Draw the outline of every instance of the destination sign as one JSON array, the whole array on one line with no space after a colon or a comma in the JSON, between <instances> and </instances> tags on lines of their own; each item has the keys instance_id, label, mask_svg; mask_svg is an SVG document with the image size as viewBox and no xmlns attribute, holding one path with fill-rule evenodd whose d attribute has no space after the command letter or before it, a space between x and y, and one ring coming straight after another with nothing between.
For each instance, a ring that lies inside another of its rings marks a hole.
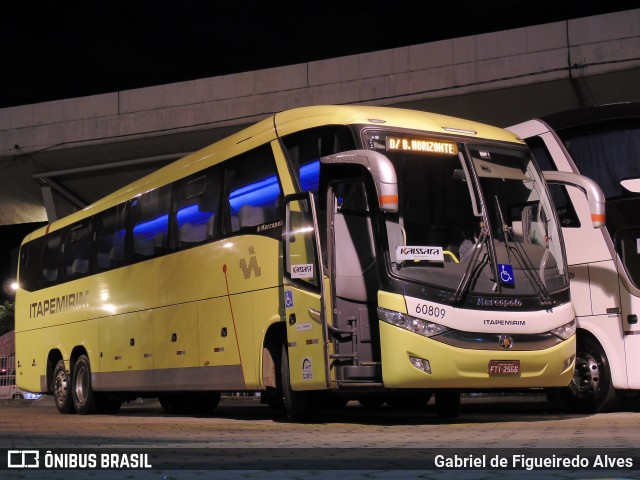
<instances>
[{"instance_id":1,"label":"destination sign","mask_svg":"<svg viewBox=\"0 0 640 480\"><path fill-rule=\"evenodd\" d=\"M421 153L436 153L450 155L455 155L459 152L457 146L455 143L431 139L403 137L396 137L386 136L386 146L387 150L400 151L407 151Z\"/></svg>"}]
</instances>

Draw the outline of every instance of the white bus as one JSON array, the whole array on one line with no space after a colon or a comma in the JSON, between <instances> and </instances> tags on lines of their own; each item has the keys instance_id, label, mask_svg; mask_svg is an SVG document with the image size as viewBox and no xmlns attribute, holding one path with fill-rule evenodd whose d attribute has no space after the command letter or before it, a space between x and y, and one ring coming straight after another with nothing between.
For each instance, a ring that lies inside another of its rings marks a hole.
<instances>
[{"instance_id":1,"label":"white bus","mask_svg":"<svg viewBox=\"0 0 640 480\"><path fill-rule=\"evenodd\" d=\"M640 306L640 103L623 103L572 110L525 122L508 128L526 141L542 169L579 173L596 180L606 196L606 229L595 230L591 228L588 206L583 195L576 188L552 186L552 192L564 234L571 280L571 293L578 323L576 371L570 387L564 391L565 399L574 410L597 412L615 408L620 392L640 389L640 326L638 319Z\"/></svg>"}]
</instances>

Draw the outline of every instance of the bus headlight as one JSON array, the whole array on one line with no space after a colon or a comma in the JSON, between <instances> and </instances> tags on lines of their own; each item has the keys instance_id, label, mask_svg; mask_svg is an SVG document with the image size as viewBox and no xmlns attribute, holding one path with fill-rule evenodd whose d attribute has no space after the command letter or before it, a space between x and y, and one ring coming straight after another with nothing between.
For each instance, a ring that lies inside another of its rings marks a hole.
<instances>
[{"instance_id":1,"label":"bus headlight","mask_svg":"<svg viewBox=\"0 0 640 480\"><path fill-rule=\"evenodd\" d=\"M568 339L575 334L576 330L576 323L575 319L570 322L554 329L548 332L564 340Z\"/></svg>"},{"instance_id":2,"label":"bus headlight","mask_svg":"<svg viewBox=\"0 0 640 480\"><path fill-rule=\"evenodd\" d=\"M444 333L450 329L442 325L408 315L378 307L378 318L382 321L399 327L420 335L427 337L432 337Z\"/></svg>"}]
</instances>

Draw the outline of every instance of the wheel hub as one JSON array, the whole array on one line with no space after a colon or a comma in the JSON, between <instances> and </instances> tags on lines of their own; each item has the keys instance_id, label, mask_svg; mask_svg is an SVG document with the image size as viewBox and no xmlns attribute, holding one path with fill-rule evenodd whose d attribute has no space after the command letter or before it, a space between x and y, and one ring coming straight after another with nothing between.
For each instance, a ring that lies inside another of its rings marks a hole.
<instances>
[{"instance_id":1,"label":"wheel hub","mask_svg":"<svg viewBox=\"0 0 640 480\"><path fill-rule=\"evenodd\" d=\"M55 399L58 405L60 405L64 403L66 399L67 395L67 377L63 372L59 372L55 379Z\"/></svg>"},{"instance_id":2,"label":"wheel hub","mask_svg":"<svg viewBox=\"0 0 640 480\"><path fill-rule=\"evenodd\" d=\"M88 381L89 381L86 369L80 367L76 373L75 386L75 392L78 403L83 404L86 402L86 399L88 387Z\"/></svg>"},{"instance_id":3,"label":"wheel hub","mask_svg":"<svg viewBox=\"0 0 640 480\"><path fill-rule=\"evenodd\" d=\"M593 396L598 389L599 385L600 375L599 366L597 361L591 354L584 352L578 352L576 359L576 364L573 378L570 385L570 388L575 396L579 398L587 398Z\"/></svg>"}]
</instances>

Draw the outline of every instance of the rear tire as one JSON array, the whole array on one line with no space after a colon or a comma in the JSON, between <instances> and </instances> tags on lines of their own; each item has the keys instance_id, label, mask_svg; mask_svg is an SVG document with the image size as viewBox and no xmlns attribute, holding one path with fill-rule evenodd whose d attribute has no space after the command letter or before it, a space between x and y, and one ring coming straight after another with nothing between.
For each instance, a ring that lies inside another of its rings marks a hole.
<instances>
[{"instance_id":1,"label":"rear tire","mask_svg":"<svg viewBox=\"0 0 640 480\"><path fill-rule=\"evenodd\" d=\"M291 389L289 362L287 348L285 343L282 348L281 359L281 374L283 393L285 408L285 413L288 420L294 422L305 420L309 418L311 414L311 394L308 392L298 392Z\"/></svg>"},{"instance_id":2,"label":"rear tire","mask_svg":"<svg viewBox=\"0 0 640 480\"><path fill-rule=\"evenodd\" d=\"M52 392L55 404L59 412L63 414L70 414L75 412L70 386L71 380L66 371L65 365L63 360L59 360L55 367L53 375L53 385Z\"/></svg>"},{"instance_id":3,"label":"rear tire","mask_svg":"<svg viewBox=\"0 0 640 480\"><path fill-rule=\"evenodd\" d=\"M74 366L72 378L72 395L74 408L79 415L86 415L96 413L97 409L96 397L91 385L91 371L88 357L82 354L77 360Z\"/></svg>"},{"instance_id":4,"label":"rear tire","mask_svg":"<svg viewBox=\"0 0 640 480\"><path fill-rule=\"evenodd\" d=\"M590 336L578 336L576 359L576 365L573 377L568 387L563 390L563 398L570 411L593 413L609 411L615 408L618 402L618 396L613 384L608 360L604 351L598 342Z\"/></svg>"}]
</instances>

